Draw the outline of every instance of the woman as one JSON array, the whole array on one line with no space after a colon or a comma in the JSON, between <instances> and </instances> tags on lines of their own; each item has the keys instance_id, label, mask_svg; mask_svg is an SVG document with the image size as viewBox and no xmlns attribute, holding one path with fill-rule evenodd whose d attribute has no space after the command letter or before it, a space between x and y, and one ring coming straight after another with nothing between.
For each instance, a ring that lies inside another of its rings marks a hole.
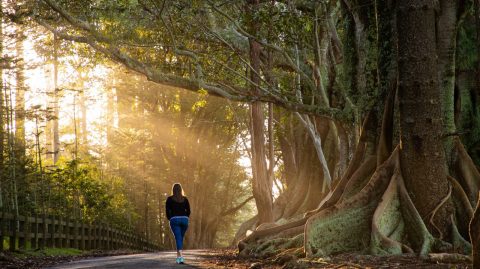
<instances>
[{"instance_id":1,"label":"woman","mask_svg":"<svg viewBox=\"0 0 480 269\"><path fill-rule=\"evenodd\" d=\"M177 255L176 262L180 264L184 264L184 258L182 254L183 243L184 235L187 230L188 226L190 211L190 206L187 197L184 196L183 190L181 184L175 183L172 188L172 196L168 197L166 201L166 214L169 221L172 232L174 235L176 243Z\"/></svg>"}]
</instances>

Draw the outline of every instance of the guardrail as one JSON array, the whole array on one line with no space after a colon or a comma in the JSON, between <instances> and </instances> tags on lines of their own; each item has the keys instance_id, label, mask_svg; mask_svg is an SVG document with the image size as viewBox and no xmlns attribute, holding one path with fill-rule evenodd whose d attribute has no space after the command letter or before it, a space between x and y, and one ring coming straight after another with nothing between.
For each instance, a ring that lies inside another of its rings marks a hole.
<instances>
[{"instance_id":1,"label":"guardrail","mask_svg":"<svg viewBox=\"0 0 480 269\"><path fill-rule=\"evenodd\" d=\"M60 217L50 216L46 217L38 216L19 216L17 220L14 214L8 213L0 213L0 238L8 237L10 242L15 242L15 244L10 244L10 250L31 248L33 249L49 247L66 248L74 248L83 250L98 249L115 250L113 249L128 248L146 251L155 251L161 249L160 246L135 233L132 229L121 229L115 228L103 223L98 223L88 224L76 219L64 219ZM0 250L3 250L3 244L0 244Z\"/></svg>"}]
</instances>

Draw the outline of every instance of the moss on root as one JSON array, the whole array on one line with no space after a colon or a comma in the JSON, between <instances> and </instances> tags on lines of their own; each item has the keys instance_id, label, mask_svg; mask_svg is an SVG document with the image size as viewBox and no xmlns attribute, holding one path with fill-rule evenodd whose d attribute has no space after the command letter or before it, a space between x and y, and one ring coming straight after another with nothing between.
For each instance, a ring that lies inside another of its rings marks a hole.
<instances>
[{"instance_id":1,"label":"moss on root","mask_svg":"<svg viewBox=\"0 0 480 269\"><path fill-rule=\"evenodd\" d=\"M370 246L370 253L377 255L401 254L404 247L400 242L405 229L405 224L400 209L401 206L399 196L397 190L397 184L396 179L392 179L387 189L382 197L382 200L377 207L373 216Z\"/></svg>"},{"instance_id":2,"label":"moss on root","mask_svg":"<svg viewBox=\"0 0 480 269\"><path fill-rule=\"evenodd\" d=\"M308 236L305 248L307 256L324 256L336 253L363 250L368 244L370 239L369 230L371 216L375 208L374 202L361 206L337 211L326 216L324 215L320 221L313 219L308 225Z\"/></svg>"},{"instance_id":3,"label":"moss on root","mask_svg":"<svg viewBox=\"0 0 480 269\"><path fill-rule=\"evenodd\" d=\"M379 202L390 181L395 166L398 165L398 150L396 150L388 160L378 168L371 178L368 184L358 193L345 201L321 211L308 219L305 229L305 249L307 256L324 256L340 252L357 251L363 251L369 246L370 240L371 220Z\"/></svg>"},{"instance_id":4,"label":"moss on root","mask_svg":"<svg viewBox=\"0 0 480 269\"><path fill-rule=\"evenodd\" d=\"M465 219L470 219L473 214L471 203L471 196L477 198L478 194L472 195L477 189L479 178L477 178L478 171L470 171L474 167L468 162L455 170L462 180L457 182L453 177L449 177L449 192L435 207L430 214L423 219L417 210L406 188L401 171L398 148L382 163L369 178L368 183L355 194L348 196L330 195L336 202L327 201L321 204L318 209L307 214L305 218L293 221L262 231L244 241L245 245L241 252L243 255L266 256L274 256L285 261L288 266L294 266L299 263L292 258L293 250L298 251L303 246L307 258L328 256L332 254L347 252L360 252L378 255L396 255L406 253L415 253L426 257L429 253L452 252L467 254L472 250L472 245L467 241ZM456 212L450 216L452 225L449 234L435 238L426 226L431 223L436 213L450 198L453 202ZM359 183L367 181L357 176L361 174L366 176L370 173L354 173L352 177ZM346 184L342 187L358 189L359 184ZM304 234L298 234L304 227Z\"/></svg>"},{"instance_id":5,"label":"moss on root","mask_svg":"<svg viewBox=\"0 0 480 269\"><path fill-rule=\"evenodd\" d=\"M242 256L269 257L274 256L285 252L291 254L292 250L302 249L303 254L304 237L303 233L291 238L271 238L265 239L250 243L245 245L244 249L238 253Z\"/></svg>"}]
</instances>

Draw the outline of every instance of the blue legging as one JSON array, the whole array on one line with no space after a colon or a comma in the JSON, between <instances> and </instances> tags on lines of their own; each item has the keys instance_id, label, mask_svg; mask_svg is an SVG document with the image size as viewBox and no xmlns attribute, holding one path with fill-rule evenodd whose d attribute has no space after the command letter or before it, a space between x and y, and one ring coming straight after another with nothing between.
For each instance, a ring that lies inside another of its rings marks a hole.
<instances>
[{"instance_id":1,"label":"blue legging","mask_svg":"<svg viewBox=\"0 0 480 269\"><path fill-rule=\"evenodd\" d=\"M188 228L188 224L189 220L188 217L184 216L178 216L176 217L172 217L170 220L170 226L175 238L177 251L178 250L182 250L183 246L183 242L184 236Z\"/></svg>"}]
</instances>

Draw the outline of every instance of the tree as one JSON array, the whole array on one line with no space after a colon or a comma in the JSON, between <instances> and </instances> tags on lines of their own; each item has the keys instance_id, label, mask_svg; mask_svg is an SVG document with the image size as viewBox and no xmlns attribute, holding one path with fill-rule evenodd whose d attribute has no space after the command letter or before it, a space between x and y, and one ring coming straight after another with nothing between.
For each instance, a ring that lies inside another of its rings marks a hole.
<instances>
[{"instance_id":1,"label":"tree","mask_svg":"<svg viewBox=\"0 0 480 269\"><path fill-rule=\"evenodd\" d=\"M0 97L0 178L0 201L1 215L5 214L6 210L6 201L5 196L6 192L5 175L5 157L4 153L5 137L5 118L6 120L5 109L4 91L3 74L3 69L0 69L0 90L1 88ZM4 55L3 54L3 50L4 46L3 44L4 40L3 35L3 15L0 15L0 54ZM2 244L0 244L0 250L3 250L3 237L5 233L5 222L2 217L2 219L0 222L0 236ZM0 3L0 14L3 14L3 5L4 4Z\"/></svg>"},{"instance_id":2,"label":"tree","mask_svg":"<svg viewBox=\"0 0 480 269\"><path fill-rule=\"evenodd\" d=\"M406 19L398 20L399 68L399 94L401 137L400 161L402 168L402 173L405 179L405 184L420 215L425 222L430 218L431 231L437 229L441 239L448 235L451 223L449 217L454 212L450 200L442 201L450 196L449 184L447 180L447 171L445 153L442 146L438 141L442 141L443 128L442 103L434 100L441 100L441 94L436 65L436 58L435 15L433 1L416 2L400 1L397 15ZM414 38L413 33L417 36L422 38ZM438 212L435 210L441 205Z\"/></svg>"},{"instance_id":3,"label":"tree","mask_svg":"<svg viewBox=\"0 0 480 269\"><path fill-rule=\"evenodd\" d=\"M478 200L476 209L473 215L473 217L470 223L470 239L472 243L473 249L472 253L473 255L473 268L478 268L480 265L480 248L479 244L480 226L480 200L479 202Z\"/></svg>"},{"instance_id":4,"label":"tree","mask_svg":"<svg viewBox=\"0 0 480 269\"><path fill-rule=\"evenodd\" d=\"M138 220L134 220L138 230L144 232L153 240L168 241L168 226L164 211L165 198L171 194L171 185L176 182L182 183L192 208L192 215L186 243L189 247L196 248L212 247L226 244L222 234L230 234L234 222L240 218L239 213L251 199L250 188L245 188L248 178L237 162L239 155L236 135L246 127L238 125L234 120L232 113L241 118L246 118L245 108L237 108L237 105L229 105L226 101L211 97L182 92L175 88L168 88L148 82L133 74L126 76L122 67L108 80L114 80L117 104L110 105L117 108L118 118L122 120L117 128L113 127L106 155L109 172L125 178L128 188L127 195L135 206L138 213ZM231 106L241 111L232 111Z\"/></svg>"},{"instance_id":5,"label":"tree","mask_svg":"<svg viewBox=\"0 0 480 269\"><path fill-rule=\"evenodd\" d=\"M59 130L59 122L58 124L59 116L59 96L58 73L59 66L58 59L58 53L59 39L54 34L53 41L53 89L54 87L53 96L54 94L53 101L53 106L54 116L52 129L53 137L53 142L52 140L53 145L52 150L53 148L53 158L55 165L58 161L60 154Z\"/></svg>"},{"instance_id":6,"label":"tree","mask_svg":"<svg viewBox=\"0 0 480 269\"><path fill-rule=\"evenodd\" d=\"M277 223L254 232L239 243L242 253L266 251L271 244L277 249L303 246L308 255L327 255L338 252L363 250L367 241L369 251L376 254L397 254L405 252L427 253L454 249L463 252L469 251L467 223L478 194L480 174L454 131L452 73L455 63L455 31L460 8L447 1L440 1L441 14L435 14L435 1L339 1L286 3L282 1L268 2L247 2L256 12L246 12L242 4L223 5L218 1L197 2L171 1L160 8L145 1L130 3L103 2L94 14L89 12L91 7L51 0L43 0L36 21L65 40L86 43L99 52L156 83L196 91L200 90L232 100L251 102L256 108L259 101L272 103L291 111L298 112L305 136L315 147L318 159L310 165L322 164L323 182L328 182L328 164L349 156L348 165L343 174L334 179L329 191L313 210L302 217L304 201L296 202L286 221L272 217ZM284 212L288 207L283 199L305 194L307 181L297 181L287 193L292 196L272 202L272 212ZM335 146L326 153L321 132L325 123L329 126L325 139L329 137ZM290 167L293 159L287 145L282 153L285 168ZM263 129L263 120L259 118L257 130ZM61 18L60 23L50 20L50 16ZM274 237L294 237L290 239L270 240ZM298 174L306 171L297 164ZM114 21L115 27L111 27L105 21ZM264 217L250 220L248 226ZM130 46L140 42L147 46ZM264 135L262 130L254 139Z\"/></svg>"},{"instance_id":7,"label":"tree","mask_svg":"<svg viewBox=\"0 0 480 269\"><path fill-rule=\"evenodd\" d=\"M253 191L258 211L258 220L259 224L272 222L274 220L273 213L273 201L271 192L273 183L267 172L264 123L265 121L263 106L260 101L256 101L251 104L251 118L252 152ZM261 82L260 75L260 56L261 50L260 43L253 37L249 38L250 56L249 54L251 64L250 77L252 84L251 92L258 94L260 90L258 86ZM258 8L259 2L258 0L248 2L247 13L252 14L250 25L250 31L254 37L257 34L259 26L255 19L255 14Z\"/></svg>"}]
</instances>

